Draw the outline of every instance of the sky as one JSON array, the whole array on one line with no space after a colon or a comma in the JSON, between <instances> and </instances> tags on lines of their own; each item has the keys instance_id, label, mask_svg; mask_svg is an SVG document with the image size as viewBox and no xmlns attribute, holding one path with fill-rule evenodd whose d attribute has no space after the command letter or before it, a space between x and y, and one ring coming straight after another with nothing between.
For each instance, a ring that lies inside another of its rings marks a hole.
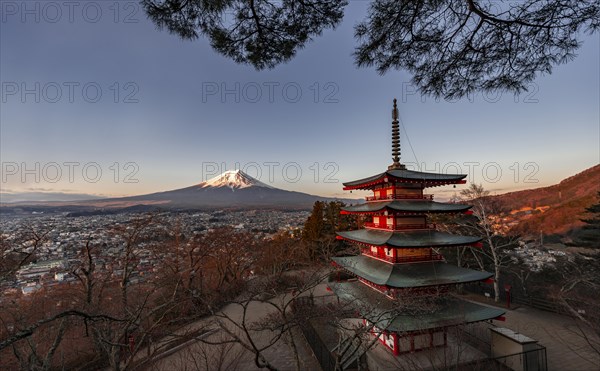
<instances>
[{"instance_id":1,"label":"sky","mask_svg":"<svg viewBox=\"0 0 600 371\"><path fill-rule=\"evenodd\" d=\"M236 63L214 52L205 38L186 42L150 23L136 1L74 2L72 11L63 2L1 1L0 18L0 75L2 96L0 118L1 191L5 193L35 191L81 193L108 196L135 195L180 188L201 182L223 171L239 168L273 187L333 197L359 197L342 191L342 182L363 178L384 171L391 162L390 136L392 99L397 97L401 120L401 161L414 170L468 174L468 181L483 184L492 194L550 185L600 163L600 35L583 36L584 44L573 62L555 67L553 74L539 76L525 93L480 94L454 102L421 97L410 83L410 73L396 70L379 76L374 69L356 67L351 55L356 45L352 29L366 14L368 2L351 1L342 24L312 41L291 61L266 72ZM434 192L449 195L454 189L438 189Z\"/></svg>"}]
</instances>

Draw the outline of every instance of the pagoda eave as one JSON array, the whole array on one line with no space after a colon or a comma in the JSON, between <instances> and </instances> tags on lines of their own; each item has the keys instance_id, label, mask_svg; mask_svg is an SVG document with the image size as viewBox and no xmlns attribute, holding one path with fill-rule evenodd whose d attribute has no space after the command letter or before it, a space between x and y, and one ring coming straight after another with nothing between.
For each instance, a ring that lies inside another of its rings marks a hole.
<instances>
[{"instance_id":1,"label":"pagoda eave","mask_svg":"<svg viewBox=\"0 0 600 371\"><path fill-rule=\"evenodd\" d=\"M417 185L421 185L425 188L429 188L449 185L462 184L466 184L466 180L452 181L444 181L432 182L434 181L408 180L398 179L391 182L404 183L411 183ZM382 178L381 180L374 182L367 183L356 185L344 185L343 190L370 190L377 185L390 183L389 181L385 182Z\"/></svg>"},{"instance_id":2,"label":"pagoda eave","mask_svg":"<svg viewBox=\"0 0 600 371\"><path fill-rule=\"evenodd\" d=\"M392 264L375 259L362 255L347 257L337 257L331 258L334 262L348 272L371 283L389 288L401 289L422 288L452 285L483 281L493 276L492 273L473 270L460 267L440 261L430 262L425 262L417 264Z\"/></svg>"},{"instance_id":3,"label":"pagoda eave","mask_svg":"<svg viewBox=\"0 0 600 371\"><path fill-rule=\"evenodd\" d=\"M443 247L470 246L478 247L476 244L483 240L479 237L459 236L428 229L405 231L388 231L368 228L350 231L337 232L337 239L343 239L355 243L362 244L367 246L397 248L420 248Z\"/></svg>"},{"instance_id":4,"label":"pagoda eave","mask_svg":"<svg viewBox=\"0 0 600 371\"><path fill-rule=\"evenodd\" d=\"M339 298L350 303L377 303L376 306L360 306L359 311L363 317L381 329L402 334L406 334L430 330L440 330L450 327L496 319L501 320L506 311L500 309L471 302L454 297L441 298L437 308L428 309L417 306L413 311L403 309L396 309L397 305L394 300L376 291L357 281L347 281L345 282L330 282L329 285Z\"/></svg>"},{"instance_id":5,"label":"pagoda eave","mask_svg":"<svg viewBox=\"0 0 600 371\"><path fill-rule=\"evenodd\" d=\"M428 213L459 213L468 211L473 206L469 205L437 202L428 200L385 200L383 201L373 201L361 204L344 207L342 209L343 213L356 214L379 213L387 211L388 213L410 215L420 215Z\"/></svg>"},{"instance_id":6,"label":"pagoda eave","mask_svg":"<svg viewBox=\"0 0 600 371\"><path fill-rule=\"evenodd\" d=\"M401 169L403 170L389 170L383 173L359 180L343 183L344 187L344 190L363 189L370 189L380 184L387 183L400 183L420 185L424 187L431 187L455 184L466 184L466 174L442 174L421 172Z\"/></svg>"},{"instance_id":7,"label":"pagoda eave","mask_svg":"<svg viewBox=\"0 0 600 371\"><path fill-rule=\"evenodd\" d=\"M408 245L404 246L398 246L386 243L382 244L376 244L364 242L343 237L338 235L336 238L338 240L342 240L347 241L351 243L368 247L375 247L403 249L439 248L443 248L447 247L449 248L462 247L470 247L482 249L483 245L480 241L471 243L448 244L426 245L416 245L412 246Z\"/></svg>"}]
</instances>

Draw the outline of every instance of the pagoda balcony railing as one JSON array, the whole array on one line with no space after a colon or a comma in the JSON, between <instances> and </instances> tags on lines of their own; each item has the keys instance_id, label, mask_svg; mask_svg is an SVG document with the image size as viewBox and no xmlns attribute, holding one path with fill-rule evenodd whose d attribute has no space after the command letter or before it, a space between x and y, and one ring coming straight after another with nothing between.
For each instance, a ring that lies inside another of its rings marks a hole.
<instances>
[{"instance_id":1,"label":"pagoda balcony railing","mask_svg":"<svg viewBox=\"0 0 600 371\"><path fill-rule=\"evenodd\" d=\"M420 262L429 261L441 261L443 260L443 256L438 254L431 254L427 256L409 256L397 257L396 259L396 263Z\"/></svg>"},{"instance_id":2,"label":"pagoda balcony railing","mask_svg":"<svg viewBox=\"0 0 600 371\"><path fill-rule=\"evenodd\" d=\"M444 256L431 252L429 254L409 256L398 256L396 257L388 256L385 254L380 254L373 252L369 249L362 249L362 254L368 256L389 262L390 263L404 263L419 262L438 261L442 261Z\"/></svg>"},{"instance_id":3,"label":"pagoda balcony railing","mask_svg":"<svg viewBox=\"0 0 600 371\"><path fill-rule=\"evenodd\" d=\"M394 229L394 225L385 224L381 224L370 222L365 222L364 227L368 228L386 230L392 230L399 231L403 230L426 229L435 229L437 225L433 223L425 224L398 224Z\"/></svg>"},{"instance_id":4,"label":"pagoda balcony railing","mask_svg":"<svg viewBox=\"0 0 600 371\"><path fill-rule=\"evenodd\" d=\"M395 263L397 259L391 256L388 256L384 254L380 255L377 253L373 252L369 249L362 249L362 254L392 263Z\"/></svg>"},{"instance_id":5,"label":"pagoda balcony railing","mask_svg":"<svg viewBox=\"0 0 600 371\"><path fill-rule=\"evenodd\" d=\"M432 194L426 194L422 195L418 194L391 194L393 195L377 196L369 196L365 197L366 202L367 201L392 200L407 199L414 199L433 200L434 195Z\"/></svg>"},{"instance_id":6,"label":"pagoda balcony railing","mask_svg":"<svg viewBox=\"0 0 600 371\"><path fill-rule=\"evenodd\" d=\"M393 225L384 224L380 224L371 222L365 222L364 225L366 228L370 228L388 230L394 230L394 229Z\"/></svg>"}]
</instances>

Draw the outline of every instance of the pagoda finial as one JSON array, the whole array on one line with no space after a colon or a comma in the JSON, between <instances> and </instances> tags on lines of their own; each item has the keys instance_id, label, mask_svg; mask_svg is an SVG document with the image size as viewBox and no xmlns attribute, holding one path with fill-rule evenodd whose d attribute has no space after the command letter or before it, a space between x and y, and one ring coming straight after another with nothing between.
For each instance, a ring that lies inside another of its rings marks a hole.
<instances>
[{"instance_id":1,"label":"pagoda finial","mask_svg":"<svg viewBox=\"0 0 600 371\"><path fill-rule=\"evenodd\" d=\"M400 164L400 141L399 122L398 118L399 118L397 106L397 99L394 98L393 102L392 119L392 154L393 164L388 167L388 170L401 169L405 169L404 165Z\"/></svg>"}]
</instances>

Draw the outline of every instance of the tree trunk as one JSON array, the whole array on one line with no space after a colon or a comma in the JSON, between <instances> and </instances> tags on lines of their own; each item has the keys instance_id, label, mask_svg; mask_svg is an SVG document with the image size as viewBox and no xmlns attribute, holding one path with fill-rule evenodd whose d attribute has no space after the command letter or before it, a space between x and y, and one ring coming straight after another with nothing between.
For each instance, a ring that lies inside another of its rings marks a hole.
<instances>
[{"instance_id":1,"label":"tree trunk","mask_svg":"<svg viewBox=\"0 0 600 371\"><path fill-rule=\"evenodd\" d=\"M495 298L495 302L499 302L500 300L500 290L499 283L500 273L500 269L499 265L495 261L494 274L494 286Z\"/></svg>"}]
</instances>

